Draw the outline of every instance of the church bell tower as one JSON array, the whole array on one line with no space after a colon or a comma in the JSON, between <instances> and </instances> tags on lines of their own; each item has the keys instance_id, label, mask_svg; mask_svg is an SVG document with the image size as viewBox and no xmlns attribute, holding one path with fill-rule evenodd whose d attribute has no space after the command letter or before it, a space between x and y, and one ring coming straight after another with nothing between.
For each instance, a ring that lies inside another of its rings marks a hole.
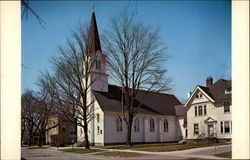
<instances>
[{"instance_id":1,"label":"church bell tower","mask_svg":"<svg viewBox=\"0 0 250 160\"><path fill-rule=\"evenodd\" d=\"M106 55L102 52L100 40L99 36L98 31L95 14L96 13L92 12L91 23L90 23L88 39L89 41L90 50L92 55L91 56L91 75L90 80L91 86L91 90L95 91L108 92L108 75L106 72Z\"/></svg>"}]
</instances>

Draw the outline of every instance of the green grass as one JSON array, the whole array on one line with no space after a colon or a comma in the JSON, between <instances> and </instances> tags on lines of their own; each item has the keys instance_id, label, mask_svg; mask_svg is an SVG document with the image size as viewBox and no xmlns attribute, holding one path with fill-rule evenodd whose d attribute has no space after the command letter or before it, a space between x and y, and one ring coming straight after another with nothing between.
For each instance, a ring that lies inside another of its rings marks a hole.
<instances>
[{"instance_id":1,"label":"green grass","mask_svg":"<svg viewBox=\"0 0 250 160\"><path fill-rule=\"evenodd\" d=\"M109 152L104 152L95 154L95 155L104 156L120 157L133 157L140 156L144 155L144 154L132 152L128 152L114 151L107 151Z\"/></svg>"},{"instance_id":2,"label":"green grass","mask_svg":"<svg viewBox=\"0 0 250 160\"><path fill-rule=\"evenodd\" d=\"M179 144L175 145L163 146L147 147L135 149L136 150L142 151L157 152L161 152L174 151L183 150L195 148L206 147L210 146L214 146L215 144L211 143L209 144ZM226 143L217 143L216 142L216 146L220 145L224 145Z\"/></svg>"},{"instance_id":3,"label":"green grass","mask_svg":"<svg viewBox=\"0 0 250 160\"><path fill-rule=\"evenodd\" d=\"M132 146L120 145L104 146L102 147L100 146L96 148L114 149L129 149L142 151L159 152L173 151L189 149L202 147L213 146L215 145L214 143L204 144L189 144L171 143L154 143L150 144L136 144ZM216 145L221 145L225 145L227 143L216 143Z\"/></svg>"},{"instance_id":4,"label":"green grass","mask_svg":"<svg viewBox=\"0 0 250 160\"><path fill-rule=\"evenodd\" d=\"M133 146L121 145L117 145L101 146L94 146L97 148L114 149L135 149L140 148L151 147L166 146L179 145L179 143L172 143L168 142L170 143L160 143L144 144L134 144Z\"/></svg>"},{"instance_id":5,"label":"green grass","mask_svg":"<svg viewBox=\"0 0 250 160\"><path fill-rule=\"evenodd\" d=\"M223 153L218 154L214 155L217 157L226 158L232 158L232 152L225 152Z\"/></svg>"},{"instance_id":6,"label":"green grass","mask_svg":"<svg viewBox=\"0 0 250 160\"><path fill-rule=\"evenodd\" d=\"M73 148L75 149L69 148L71 149L60 149L60 151L66 152L79 153L83 154L96 152L100 152L102 150L93 149L87 150L89 149L77 148Z\"/></svg>"}]
</instances>

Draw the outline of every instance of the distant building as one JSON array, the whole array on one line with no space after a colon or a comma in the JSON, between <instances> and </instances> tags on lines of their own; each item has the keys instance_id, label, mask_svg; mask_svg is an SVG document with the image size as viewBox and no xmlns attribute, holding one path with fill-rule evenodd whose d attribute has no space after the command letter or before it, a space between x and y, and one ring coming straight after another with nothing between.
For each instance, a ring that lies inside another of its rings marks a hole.
<instances>
[{"instance_id":1,"label":"distant building","mask_svg":"<svg viewBox=\"0 0 250 160\"><path fill-rule=\"evenodd\" d=\"M77 139L76 130L76 123L73 123L66 119L60 118L57 116L50 116L48 120L48 123L46 128L50 128L46 133L46 144L48 144L58 146L64 146L68 144L71 144L76 143L76 137ZM57 126L53 128L51 128L53 126Z\"/></svg>"},{"instance_id":2,"label":"distant building","mask_svg":"<svg viewBox=\"0 0 250 160\"><path fill-rule=\"evenodd\" d=\"M232 127L232 117L231 110L232 112L231 104L232 100L231 95L231 80L227 80L221 79L214 83L212 77L208 77L206 80L206 87L202 86L197 86L192 93L184 105L187 111L187 131L188 129L187 138L190 139L202 138L211 137L215 137L219 139L231 139Z\"/></svg>"}]
</instances>

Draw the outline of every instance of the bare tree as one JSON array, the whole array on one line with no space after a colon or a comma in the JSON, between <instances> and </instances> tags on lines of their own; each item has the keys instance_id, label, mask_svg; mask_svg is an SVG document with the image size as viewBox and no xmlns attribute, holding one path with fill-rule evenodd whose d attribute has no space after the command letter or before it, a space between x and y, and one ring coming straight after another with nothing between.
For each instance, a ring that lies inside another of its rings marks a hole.
<instances>
[{"instance_id":1,"label":"bare tree","mask_svg":"<svg viewBox=\"0 0 250 160\"><path fill-rule=\"evenodd\" d=\"M59 124L55 124L53 127L47 128L48 121L48 117L53 114L53 97L49 97L51 96L46 92L44 90L40 90L39 94L34 92L35 91L27 90L22 96L22 131L21 129L23 135L26 128L28 130L29 140L29 145L30 145L35 142L32 141L35 134L39 134L39 146L42 146L44 140L45 132L52 128L56 127Z\"/></svg>"},{"instance_id":2,"label":"bare tree","mask_svg":"<svg viewBox=\"0 0 250 160\"><path fill-rule=\"evenodd\" d=\"M166 73L166 69L163 69L163 65L167 58L164 56L166 48L164 46L160 41L158 32L150 27L145 25L137 20L134 16L130 16L127 12L123 12L120 17L112 20L111 27L106 33L104 40L105 49L108 54L109 61L110 74L114 81L121 85L123 89L122 95L123 99L122 109L123 111L123 118L127 125L127 145L132 145L131 140L131 129L134 117L135 117L139 110L139 109L143 102L142 101L138 103L136 99L139 90L159 92L168 91L170 90L169 84L170 80L165 78L164 75ZM143 92L145 93L144 98L148 92Z\"/></svg>"},{"instance_id":3,"label":"bare tree","mask_svg":"<svg viewBox=\"0 0 250 160\"><path fill-rule=\"evenodd\" d=\"M56 105L59 112L63 114L66 119L72 122L76 122L78 126L83 127L84 131L84 141L86 149L90 149L90 146L88 136L88 123L94 118L92 105L94 101L89 98L91 84L95 82L91 77L91 73L94 61L92 60L95 55L94 48L95 46L93 41L89 37L90 31L86 28L85 28L80 24L77 28L77 30L72 33L72 39L70 40L68 39L65 47L59 46L58 49L59 56L52 59L53 66L55 71L52 75L48 73L43 74L44 79L48 85L47 89L48 89L51 94L55 96L56 101L55 105Z\"/></svg>"},{"instance_id":4,"label":"bare tree","mask_svg":"<svg viewBox=\"0 0 250 160\"><path fill-rule=\"evenodd\" d=\"M37 104L37 100L36 100L34 92L31 90L26 90L25 93L23 93L21 100L21 108L22 106L21 112L22 124L22 128L21 133L22 131L22 138L26 129L29 136L29 143L27 144L31 145L33 143L32 141L33 137L36 132L35 122L36 122L37 117L35 107Z\"/></svg>"},{"instance_id":5,"label":"bare tree","mask_svg":"<svg viewBox=\"0 0 250 160\"><path fill-rule=\"evenodd\" d=\"M39 146L41 146L44 144L45 144L44 138L47 131L58 126L58 123L48 127L49 117L52 116L58 116L55 112L55 99L54 95L51 95L47 90L46 85L42 79L39 79L38 86L39 84L40 88L37 94L37 105L35 106L36 114L35 125L37 129L39 136Z\"/></svg>"}]
</instances>

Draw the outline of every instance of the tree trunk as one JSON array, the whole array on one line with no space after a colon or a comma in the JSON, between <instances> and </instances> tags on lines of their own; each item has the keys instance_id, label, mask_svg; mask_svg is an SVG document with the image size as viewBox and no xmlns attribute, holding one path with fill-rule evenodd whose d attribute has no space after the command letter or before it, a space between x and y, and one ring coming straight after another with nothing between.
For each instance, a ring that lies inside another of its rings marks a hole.
<instances>
[{"instance_id":1,"label":"tree trunk","mask_svg":"<svg viewBox=\"0 0 250 160\"><path fill-rule=\"evenodd\" d=\"M132 146L131 139L132 123L129 122L127 126L127 132L128 130L127 137L127 144L128 146Z\"/></svg>"},{"instance_id":2,"label":"tree trunk","mask_svg":"<svg viewBox=\"0 0 250 160\"><path fill-rule=\"evenodd\" d=\"M32 143L32 139L33 137L30 133L29 138L29 145L30 147Z\"/></svg>"},{"instance_id":3,"label":"tree trunk","mask_svg":"<svg viewBox=\"0 0 250 160\"><path fill-rule=\"evenodd\" d=\"M86 122L84 126L83 128L84 128L85 142L85 149L90 149L90 146L88 136L88 127Z\"/></svg>"},{"instance_id":4,"label":"tree trunk","mask_svg":"<svg viewBox=\"0 0 250 160\"><path fill-rule=\"evenodd\" d=\"M40 132L39 137L39 147L42 147L42 134Z\"/></svg>"}]
</instances>

